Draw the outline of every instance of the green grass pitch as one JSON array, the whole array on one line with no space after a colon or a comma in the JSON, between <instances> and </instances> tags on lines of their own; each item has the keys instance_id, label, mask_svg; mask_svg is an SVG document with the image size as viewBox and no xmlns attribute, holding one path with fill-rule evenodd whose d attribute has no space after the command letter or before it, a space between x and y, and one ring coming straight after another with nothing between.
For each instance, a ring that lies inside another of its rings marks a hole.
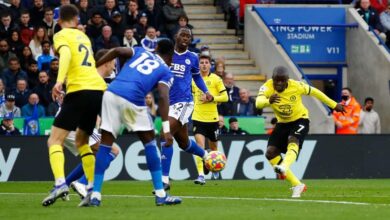
<instances>
[{"instance_id":1,"label":"green grass pitch","mask_svg":"<svg viewBox=\"0 0 390 220\"><path fill-rule=\"evenodd\" d=\"M151 193L151 182L145 181L111 181L105 183L102 206L98 208L77 208L80 198L71 190L70 201L57 200L55 204L49 207L42 207L41 202L46 195L53 182L12 182L0 183L0 220L32 219L47 220L106 219L153 219L157 220L170 219L195 219L199 220L206 219L295 219L329 219L333 220L338 219L348 220L365 219L390 219L390 180L383 179L379 180L304 180L308 187L308 191L304 193L301 199L290 199L289 185L285 182L276 180L231 180L209 181L203 186L196 185L191 181L172 181L171 195L182 196L183 201L182 205L155 207L154 198Z\"/></svg>"}]
</instances>

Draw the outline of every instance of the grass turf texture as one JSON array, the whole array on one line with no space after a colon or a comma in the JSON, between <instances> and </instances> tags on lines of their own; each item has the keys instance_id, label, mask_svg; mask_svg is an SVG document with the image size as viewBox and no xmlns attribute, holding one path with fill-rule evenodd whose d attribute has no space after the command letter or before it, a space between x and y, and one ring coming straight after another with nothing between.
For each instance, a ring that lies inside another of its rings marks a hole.
<instances>
[{"instance_id":1,"label":"grass turf texture","mask_svg":"<svg viewBox=\"0 0 390 220\"><path fill-rule=\"evenodd\" d=\"M154 203L154 198L151 193L151 182L145 181L113 181L105 183L102 206L98 208L77 208L80 198L71 190L70 201L64 202L60 199L53 205L49 207L42 207L41 202L51 187L52 182L12 182L0 183L0 219L4 220L13 219L48 219L52 220L67 219L184 219L294 219L388 219L390 215L390 180L305 180L308 190L301 199L290 199L291 193L288 189L289 185L285 182L274 180L252 181L248 180L222 181L209 181L203 186L196 185L191 181L173 181L171 194L177 196L183 196L183 205L156 207Z\"/></svg>"}]
</instances>

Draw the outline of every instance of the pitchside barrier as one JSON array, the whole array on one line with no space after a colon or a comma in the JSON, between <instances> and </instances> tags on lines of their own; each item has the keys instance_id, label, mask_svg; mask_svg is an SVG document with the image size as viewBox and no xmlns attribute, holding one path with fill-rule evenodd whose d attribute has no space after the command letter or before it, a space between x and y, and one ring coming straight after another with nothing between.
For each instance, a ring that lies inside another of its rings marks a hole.
<instances>
[{"instance_id":1,"label":"pitchside barrier","mask_svg":"<svg viewBox=\"0 0 390 220\"><path fill-rule=\"evenodd\" d=\"M390 154L390 135L357 135L353 136L321 135L310 135L306 139L297 161L291 168L299 178L310 179L333 178L390 178L390 172L387 161ZM0 137L0 181L41 181L53 179L49 163L48 152L46 144L47 136L37 136L35 137ZM265 157L268 135L251 135L249 136L222 136L219 150L225 153L228 159L226 167L221 173L222 179L250 179L254 180L275 179L275 174ZM121 148L120 154L112 163L105 174L105 180L147 180L151 178L147 169L143 146L136 136L132 135L119 136L116 142ZM176 144L171 169L171 179L176 180L194 179L197 175L195 161L192 156L180 150ZM66 163L66 174L81 160L72 155L65 149Z\"/></svg>"}]
</instances>

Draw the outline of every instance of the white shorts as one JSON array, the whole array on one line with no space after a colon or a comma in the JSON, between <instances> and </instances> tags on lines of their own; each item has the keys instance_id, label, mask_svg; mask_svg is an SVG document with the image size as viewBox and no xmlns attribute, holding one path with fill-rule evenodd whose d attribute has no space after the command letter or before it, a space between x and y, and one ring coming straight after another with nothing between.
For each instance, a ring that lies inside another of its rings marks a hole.
<instances>
[{"instance_id":1,"label":"white shorts","mask_svg":"<svg viewBox=\"0 0 390 220\"><path fill-rule=\"evenodd\" d=\"M154 124L146 106L138 106L121 97L116 95L109 91L106 91L103 96L102 107L102 114L101 112L102 123L100 128L113 134L114 137L116 138L120 132L122 123L129 131L154 131Z\"/></svg>"},{"instance_id":2,"label":"white shorts","mask_svg":"<svg viewBox=\"0 0 390 220\"><path fill-rule=\"evenodd\" d=\"M181 122L182 125L184 125L189 122L189 117L191 116L194 109L194 103L192 102L179 102L169 106L169 116L172 117Z\"/></svg>"},{"instance_id":3,"label":"white shorts","mask_svg":"<svg viewBox=\"0 0 390 220\"><path fill-rule=\"evenodd\" d=\"M63 144L65 148L67 148L70 152L76 156L80 153L79 152L75 144L76 131L71 131L65 139ZM89 138L89 146L91 146L101 141L101 136L97 129L95 128L93 131L92 135Z\"/></svg>"}]
</instances>

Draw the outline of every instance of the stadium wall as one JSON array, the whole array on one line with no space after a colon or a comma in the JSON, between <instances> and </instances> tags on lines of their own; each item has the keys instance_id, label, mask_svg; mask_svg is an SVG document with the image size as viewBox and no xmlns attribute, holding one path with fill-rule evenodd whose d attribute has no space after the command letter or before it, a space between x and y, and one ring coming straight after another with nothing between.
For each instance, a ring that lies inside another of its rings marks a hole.
<instances>
[{"instance_id":1,"label":"stadium wall","mask_svg":"<svg viewBox=\"0 0 390 220\"><path fill-rule=\"evenodd\" d=\"M303 77L295 65L290 59L283 49L277 42L277 41L264 23L259 17L256 12L252 11L252 4L246 7L245 20L245 50L249 52L251 59L255 60L257 66L261 67L261 72L267 75L267 78L271 78L273 68L279 65L282 65L288 68L290 72L290 78L297 80L301 80ZM311 126L310 133L314 134L329 133L334 133L334 125L333 118L329 116L327 111L320 101L314 98L308 97L303 97L304 104L308 107L310 112ZM268 7L270 6L262 5L264 7Z\"/></svg>"},{"instance_id":2,"label":"stadium wall","mask_svg":"<svg viewBox=\"0 0 390 220\"><path fill-rule=\"evenodd\" d=\"M309 135L304 143L297 162L291 168L299 178L310 179L339 178L390 178L390 173L387 163L382 162L388 160L390 135L364 135L348 136L326 135ZM0 182L11 181L48 181L53 179L50 167L46 144L47 136L38 137L0 137ZM223 136L222 141L219 145L219 150L225 153L228 158L226 168L221 172L222 179L249 179L256 180L276 178L275 174L265 157L268 135L254 135L252 136ZM136 136L130 135L118 137L117 142L121 149L120 153L110 166L105 175L105 180L150 180L150 175L147 169L143 146ZM197 177L195 162L192 156L182 151L175 145L175 149L171 169L171 178L175 180L193 179ZM80 160L65 149L66 173L70 172Z\"/></svg>"},{"instance_id":3,"label":"stadium wall","mask_svg":"<svg viewBox=\"0 0 390 220\"><path fill-rule=\"evenodd\" d=\"M382 133L390 133L390 127L386 125L390 124L390 115L388 111L390 108L390 95L389 91L390 81L390 55L383 46L379 45L378 39L370 32L368 32L368 26L354 9L349 9L347 15L347 22L359 22L359 28L347 31L347 54L348 70L347 79L348 85L352 90L354 95L362 105L364 103L364 99L369 96L375 98L375 104L374 108L380 116L382 128Z\"/></svg>"}]
</instances>

